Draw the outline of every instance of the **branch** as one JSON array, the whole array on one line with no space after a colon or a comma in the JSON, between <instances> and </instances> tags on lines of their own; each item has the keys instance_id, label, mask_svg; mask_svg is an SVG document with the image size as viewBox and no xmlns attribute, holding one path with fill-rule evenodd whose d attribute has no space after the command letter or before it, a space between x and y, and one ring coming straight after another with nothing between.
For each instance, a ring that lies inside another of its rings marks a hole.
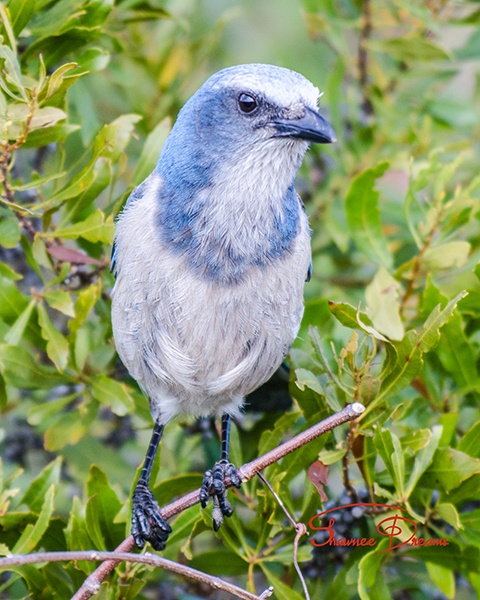
<instances>
[{"instance_id":1,"label":"branch","mask_svg":"<svg viewBox=\"0 0 480 600\"><path fill-rule=\"evenodd\" d=\"M125 552L72 551L74 552L47 552L24 555L15 555L0 559L0 568L34 563L68 561L102 561L114 559L116 563L121 562L141 563L163 568L172 572L206 583L214 588L226 591L244 600L262 600L269 597L273 592L273 587L267 588L259 597L217 577L212 576L192 568L159 556L148 553L142 554L133 554ZM91 594L97 594L100 588L100 581L90 587ZM77 598L78 594L72 598Z\"/></svg>"},{"instance_id":2,"label":"branch","mask_svg":"<svg viewBox=\"0 0 480 600\"><path fill-rule=\"evenodd\" d=\"M310 600L308 589L304 578L298 563L297 557L299 540L304 534L308 535L307 529L304 523L297 523L290 514L279 497L270 484L260 472L258 476L269 489L276 500L295 529L296 530L296 534L294 542L293 559L293 563L302 584L306 600Z\"/></svg>"},{"instance_id":3,"label":"branch","mask_svg":"<svg viewBox=\"0 0 480 600\"><path fill-rule=\"evenodd\" d=\"M370 6L370 0L363 0L362 6L363 18L363 24L360 35L358 47L358 65L360 77L360 81L359 82L363 97L362 107L368 117L374 114L373 106L367 94L368 82L368 60L367 43L372 31L371 13Z\"/></svg>"},{"instance_id":4,"label":"branch","mask_svg":"<svg viewBox=\"0 0 480 600\"><path fill-rule=\"evenodd\" d=\"M410 278L409 278L406 290L400 302L399 312L402 317L408 301L414 292L417 276L419 275L423 259L426 252L432 243L435 234L443 218L443 211L441 205L440 207L435 220L431 227L431 228L423 245L420 249L418 255L415 257Z\"/></svg>"},{"instance_id":5,"label":"branch","mask_svg":"<svg viewBox=\"0 0 480 600\"><path fill-rule=\"evenodd\" d=\"M365 407L359 403L349 404L341 411L332 415L269 452L251 462L244 465L236 471L242 482L250 480L260 471L325 433L337 427L342 424L356 419L365 411ZM118 558L119 553L123 556L135 547L133 536L129 535L116 549L94 572L89 575L81 587L71 600L86 600L97 592L102 582L124 558ZM190 493L169 504L160 511L163 518L168 519L200 502L200 488ZM232 486L228 477L225 483L227 488ZM32 557L31 562L35 561L34 557L39 555L26 555L26 558ZM108 554L96 552L96 556ZM3 563L4 559L0 559L0 567ZM76 553L62 553L72 555Z\"/></svg>"}]
</instances>

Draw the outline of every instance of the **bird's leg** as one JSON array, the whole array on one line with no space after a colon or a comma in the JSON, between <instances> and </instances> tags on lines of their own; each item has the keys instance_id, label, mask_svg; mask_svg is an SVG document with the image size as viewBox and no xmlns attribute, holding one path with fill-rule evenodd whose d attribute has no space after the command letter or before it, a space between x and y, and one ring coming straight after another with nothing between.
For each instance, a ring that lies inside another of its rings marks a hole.
<instances>
[{"instance_id":1,"label":"bird's leg","mask_svg":"<svg viewBox=\"0 0 480 600\"><path fill-rule=\"evenodd\" d=\"M138 481L135 487L132 498L132 525L131 532L137 546L140 550L145 545L145 541L149 541L154 549L159 551L164 549L169 535L172 531L170 526L160 513L160 508L153 494L149 488L150 477L153 464L165 425L155 422L151 440L145 458L144 464Z\"/></svg>"},{"instance_id":2,"label":"bird's leg","mask_svg":"<svg viewBox=\"0 0 480 600\"><path fill-rule=\"evenodd\" d=\"M214 530L217 532L223 522L225 516L230 517L233 513L234 509L227 499L226 495L225 478L228 477L233 485L239 489L241 482L237 474L235 466L229 461L230 424L231 420L230 415L224 414L222 417L221 460L214 465L213 469L205 472L202 486L200 496L202 507L206 507L210 494L210 490L213 486L213 505L212 515Z\"/></svg>"}]
</instances>

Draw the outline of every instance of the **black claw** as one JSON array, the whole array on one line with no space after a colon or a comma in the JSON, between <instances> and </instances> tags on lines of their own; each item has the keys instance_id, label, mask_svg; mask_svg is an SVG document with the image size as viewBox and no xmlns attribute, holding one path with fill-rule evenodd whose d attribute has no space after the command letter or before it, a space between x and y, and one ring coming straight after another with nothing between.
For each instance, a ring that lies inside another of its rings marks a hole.
<instances>
[{"instance_id":1,"label":"black claw","mask_svg":"<svg viewBox=\"0 0 480 600\"><path fill-rule=\"evenodd\" d=\"M172 530L169 524L160 514L160 508L150 489L144 482L139 481L135 488L132 499L132 525L131 532L136 544L138 548L142 549L145 544L145 540L149 542L155 550L159 551L164 549L169 535Z\"/></svg>"},{"instance_id":2,"label":"black claw","mask_svg":"<svg viewBox=\"0 0 480 600\"><path fill-rule=\"evenodd\" d=\"M233 485L239 489L241 482L234 465L224 460L215 464L213 469L206 471L204 477L200 495L201 506L205 508L208 502L211 488L213 488L213 502L212 517L214 530L218 531L223 522L224 517L231 517L234 511L233 507L228 500L226 496L225 480L227 476Z\"/></svg>"},{"instance_id":3,"label":"black claw","mask_svg":"<svg viewBox=\"0 0 480 600\"><path fill-rule=\"evenodd\" d=\"M213 500L212 518L214 531L218 532L224 520L224 515L220 507L218 498L214 495Z\"/></svg>"},{"instance_id":4,"label":"black claw","mask_svg":"<svg viewBox=\"0 0 480 600\"><path fill-rule=\"evenodd\" d=\"M212 479L213 479L211 470L207 470L204 475L200 495L200 499L202 508L206 508L210 496L209 491L212 484Z\"/></svg>"}]
</instances>

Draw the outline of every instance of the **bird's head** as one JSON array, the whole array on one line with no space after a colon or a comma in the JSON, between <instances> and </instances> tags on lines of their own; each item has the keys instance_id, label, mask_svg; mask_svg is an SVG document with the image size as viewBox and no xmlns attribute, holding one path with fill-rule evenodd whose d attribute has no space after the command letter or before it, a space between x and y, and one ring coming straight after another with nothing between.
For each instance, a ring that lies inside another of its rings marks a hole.
<instances>
[{"instance_id":1,"label":"bird's head","mask_svg":"<svg viewBox=\"0 0 480 600\"><path fill-rule=\"evenodd\" d=\"M288 69L270 65L258 64L249 64L227 68L211 76L190 100L196 111L197 134L205 138L212 134L228 138L234 143L248 141L252 143L271 138L287 138L309 142L328 143L336 141L336 136L332 128L318 113L319 91L313 84L301 75Z\"/></svg>"},{"instance_id":2,"label":"bird's head","mask_svg":"<svg viewBox=\"0 0 480 600\"><path fill-rule=\"evenodd\" d=\"M336 141L335 131L318 112L319 91L311 82L301 75L288 69L264 64L247 64L227 68L212 75L189 100L182 109L162 152L159 165L163 164L163 170L172 172L174 160L176 175L180 168L188 179L192 174L198 180L199 174L210 177L227 162L233 167L243 164L257 171L256 166L278 164L279 170L287 167L286 161L291 164L291 172L295 173L310 142L329 143Z\"/></svg>"}]
</instances>

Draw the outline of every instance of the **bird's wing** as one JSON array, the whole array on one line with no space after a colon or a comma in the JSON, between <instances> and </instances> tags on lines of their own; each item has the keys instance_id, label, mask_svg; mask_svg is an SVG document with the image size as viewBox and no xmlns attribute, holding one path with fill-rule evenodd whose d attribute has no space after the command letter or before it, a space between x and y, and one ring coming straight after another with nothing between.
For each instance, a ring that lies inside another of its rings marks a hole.
<instances>
[{"instance_id":1,"label":"bird's wing","mask_svg":"<svg viewBox=\"0 0 480 600\"><path fill-rule=\"evenodd\" d=\"M305 206L301 198L297 192L296 194L297 198L299 202L301 208L307 220L307 225L308 223L308 217L306 211ZM311 280L312 270L312 260L310 257L310 261L306 276L305 281L308 282Z\"/></svg>"}]
</instances>

